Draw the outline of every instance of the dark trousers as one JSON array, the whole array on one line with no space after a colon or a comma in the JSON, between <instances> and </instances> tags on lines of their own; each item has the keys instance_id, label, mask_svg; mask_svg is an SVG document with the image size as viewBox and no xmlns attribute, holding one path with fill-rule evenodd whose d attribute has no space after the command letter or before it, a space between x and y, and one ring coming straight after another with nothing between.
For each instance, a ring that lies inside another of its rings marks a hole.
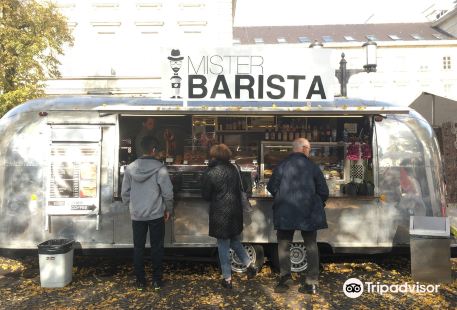
<instances>
[{"instance_id":1,"label":"dark trousers","mask_svg":"<svg viewBox=\"0 0 457 310\"><path fill-rule=\"evenodd\" d=\"M149 233L151 250L151 255L153 275L153 281L161 281L163 272L162 269L162 264L164 253L164 245L165 225L164 218L162 217L157 219L148 221L136 221L132 220L134 251L134 269L137 280L144 281L146 279L144 267L144 252L148 229L149 229Z\"/></svg>"},{"instance_id":2,"label":"dark trousers","mask_svg":"<svg viewBox=\"0 0 457 310\"><path fill-rule=\"evenodd\" d=\"M317 235L317 231L301 231L301 234L304 241L304 245L306 248L306 255L308 266L305 272L305 282L308 284L317 284L319 275L319 254L316 239ZM290 244L293 240L294 230L277 230L278 250L278 255L280 271L280 276L284 276L291 273L290 248Z\"/></svg>"}]
</instances>

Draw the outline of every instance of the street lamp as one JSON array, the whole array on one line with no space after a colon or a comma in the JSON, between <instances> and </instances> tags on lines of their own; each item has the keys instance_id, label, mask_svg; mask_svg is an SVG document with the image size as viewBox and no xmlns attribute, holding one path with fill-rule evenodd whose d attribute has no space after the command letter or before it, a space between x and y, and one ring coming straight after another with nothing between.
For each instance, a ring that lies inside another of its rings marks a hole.
<instances>
[{"instance_id":1,"label":"street lamp","mask_svg":"<svg viewBox=\"0 0 457 310\"><path fill-rule=\"evenodd\" d=\"M347 86L349 79L352 75L364 72L368 73L372 72L376 72L377 63L376 62L377 58L376 53L377 44L373 41L369 40L361 46L365 48L366 58L366 63L363 67L363 69L347 69L346 66L347 62L345 59L345 54L342 52L341 57L339 69L335 70L335 75L338 80L340 84L340 90L341 96L347 97ZM316 40L308 47L313 48L321 48L324 46Z\"/></svg>"},{"instance_id":2,"label":"street lamp","mask_svg":"<svg viewBox=\"0 0 457 310\"><path fill-rule=\"evenodd\" d=\"M376 68L377 66L376 61L377 55L376 57L376 52L377 44L369 39L368 41L361 46L365 48L366 58L366 63L363 67L363 69L347 69L346 66L347 62L345 59L345 54L342 52L341 57L339 69L335 70L335 74L340 84L340 92L342 97L347 97L347 86L349 79L352 75L364 72L368 73L372 72L376 72Z\"/></svg>"}]
</instances>

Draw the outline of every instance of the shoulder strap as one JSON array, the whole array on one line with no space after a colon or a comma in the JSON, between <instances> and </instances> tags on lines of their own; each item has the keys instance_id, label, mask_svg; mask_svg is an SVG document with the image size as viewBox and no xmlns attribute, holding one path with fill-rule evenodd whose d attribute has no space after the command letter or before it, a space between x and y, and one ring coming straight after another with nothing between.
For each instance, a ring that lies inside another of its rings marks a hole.
<instances>
[{"instance_id":1,"label":"shoulder strap","mask_svg":"<svg viewBox=\"0 0 457 310\"><path fill-rule=\"evenodd\" d=\"M241 175L237 165L233 164L233 165L235 168L238 174L240 183L240 187L243 192L245 192L242 181Z\"/></svg>"}]
</instances>

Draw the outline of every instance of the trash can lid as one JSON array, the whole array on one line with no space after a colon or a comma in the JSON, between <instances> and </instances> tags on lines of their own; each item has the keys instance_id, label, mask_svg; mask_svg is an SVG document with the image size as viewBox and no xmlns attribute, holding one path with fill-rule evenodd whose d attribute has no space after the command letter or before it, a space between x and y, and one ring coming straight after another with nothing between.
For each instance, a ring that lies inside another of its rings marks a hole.
<instances>
[{"instance_id":1,"label":"trash can lid","mask_svg":"<svg viewBox=\"0 0 457 310\"><path fill-rule=\"evenodd\" d=\"M421 236L442 237L440 238L446 237L446 238L450 237L450 224L449 217L439 217L417 216L410 216L410 235Z\"/></svg>"},{"instance_id":2,"label":"trash can lid","mask_svg":"<svg viewBox=\"0 0 457 310\"><path fill-rule=\"evenodd\" d=\"M68 239L51 239L46 241L45 241L37 245L39 254L61 254L66 253L73 249L74 240Z\"/></svg>"}]
</instances>

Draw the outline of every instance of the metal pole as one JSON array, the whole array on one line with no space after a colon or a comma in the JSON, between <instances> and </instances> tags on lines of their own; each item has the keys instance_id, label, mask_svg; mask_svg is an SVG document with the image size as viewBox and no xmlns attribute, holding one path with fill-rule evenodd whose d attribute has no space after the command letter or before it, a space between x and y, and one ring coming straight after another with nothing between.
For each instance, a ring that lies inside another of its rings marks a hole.
<instances>
[{"instance_id":1,"label":"metal pole","mask_svg":"<svg viewBox=\"0 0 457 310\"><path fill-rule=\"evenodd\" d=\"M343 53L342 52L341 57L339 69L335 70L335 75L337 78L340 84L340 88L341 96L347 97L347 85L350 77L355 74L363 72L368 72L364 69L347 69L347 62L345 59L345 54Z\"/></svg>"}]
</instances>

